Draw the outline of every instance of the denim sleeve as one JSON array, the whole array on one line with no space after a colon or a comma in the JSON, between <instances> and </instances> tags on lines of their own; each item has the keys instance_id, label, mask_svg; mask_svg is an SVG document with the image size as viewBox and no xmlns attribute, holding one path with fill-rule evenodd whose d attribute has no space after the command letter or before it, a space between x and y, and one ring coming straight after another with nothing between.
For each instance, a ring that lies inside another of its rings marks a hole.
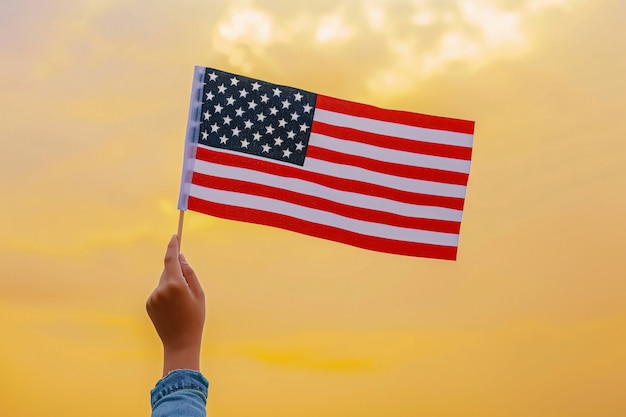
<instances>
[{"instance_id":1,"label":"denim sleeve","mask_svg":"<svg viewBox=\"0 0 626 417\"><path fill-rule=\"evenodd\" d=\"M208 382L204 376L199 372L190 370L174 370L165 377L158 381L156 385L150 392L151 397L152 417L176 417L180 416L191 417L206 417L206 406L208 390Z\"/></svg>"}]
</instances>

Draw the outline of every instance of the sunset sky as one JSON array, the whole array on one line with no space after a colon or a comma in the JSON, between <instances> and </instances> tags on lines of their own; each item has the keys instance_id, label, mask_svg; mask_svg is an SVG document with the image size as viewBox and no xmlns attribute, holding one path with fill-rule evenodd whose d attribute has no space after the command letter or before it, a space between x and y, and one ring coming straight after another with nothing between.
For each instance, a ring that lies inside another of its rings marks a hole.
<instances>
[{"instance_id":1,"label":"sunset sky","mask_svg":"<svg viewBox=\"0 0 626 417\"><path fill-rule=\"evenodd\" d=\"M182 250L200 277L207 296L207 317L201 367L210 382L208 411L211 416L291 417L350 416L612 417L626 415L626 142L626 2L619 0L322 0L309 1L263 0L1 0L0 13L0 416L132 417L149 415L149 391L161 375L161 346L143 307L160 274L165 247L178 222L177 201L193 65L205 66L372 105L476 121L473 154L457 261L440 261L378 253L273 228L186 213Z\"/></svg>"}]
</instances>

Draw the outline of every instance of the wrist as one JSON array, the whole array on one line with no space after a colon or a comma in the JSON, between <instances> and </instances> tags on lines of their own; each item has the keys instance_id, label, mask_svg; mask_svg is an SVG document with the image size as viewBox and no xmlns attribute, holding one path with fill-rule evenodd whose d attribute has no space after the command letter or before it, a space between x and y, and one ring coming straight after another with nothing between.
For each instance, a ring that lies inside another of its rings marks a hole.
<instances>
[{"instance_id":1,"label":"wrist","mask_svg":"<svg viewBox=\"0 0 626 417\"><path fill-rule=\"evenodd\" d=\"M188 369L200 372L200 345L194 346L170 348L164 346L163 369L163 376L165 376L172 371L179 369Z\"/></svg>"}]
</instances>

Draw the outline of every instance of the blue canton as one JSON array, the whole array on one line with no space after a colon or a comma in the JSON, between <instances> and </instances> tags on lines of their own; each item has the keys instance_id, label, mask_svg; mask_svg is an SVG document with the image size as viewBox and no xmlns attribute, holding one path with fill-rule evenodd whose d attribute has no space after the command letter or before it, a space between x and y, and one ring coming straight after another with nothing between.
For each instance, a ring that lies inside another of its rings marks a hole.
<instances>
[{"instance_id":1,"label":"blue canton","mask_svg":"<svg viewBox=\"0 0 626 417\"><path fill-rule=\"evenodd\" d=\"M290 87L282 86L213 69L207 68L205 73L198 143L208 146L246 153L303 166L312 125L316 99L316 94Z\"/></svg>"}]
</instances>

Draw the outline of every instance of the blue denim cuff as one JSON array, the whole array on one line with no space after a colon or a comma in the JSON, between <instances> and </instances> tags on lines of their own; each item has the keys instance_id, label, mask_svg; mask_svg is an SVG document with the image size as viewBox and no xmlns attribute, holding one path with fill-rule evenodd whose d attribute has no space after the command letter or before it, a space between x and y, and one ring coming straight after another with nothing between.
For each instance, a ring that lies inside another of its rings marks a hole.
<instances>
[{"instance_id":1,"label":"blue denim cuff","mask_svg":"<svg viewBox=\"0 0 626 417\"><path fill-rule=\"evenodd\" d=\"M159 380L155 386L150 392L151 398L151 406L154 407L157 402L166 396L177 391L188 390L193 391L201 397L206 405L206 401L208 393L208 381L200 372L192 370L182 369L172 371L166 376Z\"/></svg>"}]
</instances>

